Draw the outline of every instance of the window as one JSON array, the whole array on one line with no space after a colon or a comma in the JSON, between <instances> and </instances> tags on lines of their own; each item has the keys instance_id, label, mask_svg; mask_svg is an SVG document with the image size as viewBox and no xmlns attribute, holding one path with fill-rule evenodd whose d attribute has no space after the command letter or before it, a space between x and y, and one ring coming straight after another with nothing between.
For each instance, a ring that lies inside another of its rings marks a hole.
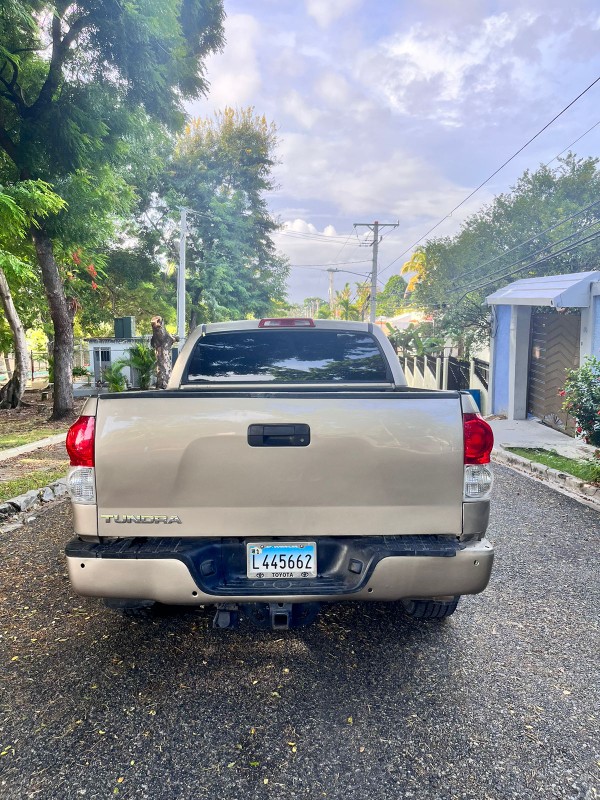
<instances>
[{"instance_id":1,"label":"window","mask_svg":"<svg viewBox=\"0 0 600 800\"><path fill-rule=\"evenodd\" d=\"M292 383L389 382L386 362L374 337L367 333L313 329L309 330L257 330L211 333L198 340L188 366L187 383L262 382Z\"/></svg>"}]
</instances>

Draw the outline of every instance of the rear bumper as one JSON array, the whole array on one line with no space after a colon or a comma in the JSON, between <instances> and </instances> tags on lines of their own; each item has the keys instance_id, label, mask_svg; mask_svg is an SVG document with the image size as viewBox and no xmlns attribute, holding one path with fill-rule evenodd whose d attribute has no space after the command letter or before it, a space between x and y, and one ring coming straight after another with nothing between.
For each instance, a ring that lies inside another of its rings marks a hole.
<instances>
[{"instance_id":1,"label":"rear bumper","mask_svg":"<svg viewBox=\"0 0 600 800\"><path fill-rule=\"evenodd\" d=\"M319 575L316 579L298 580L252 580L245 577L245 539L124 539L105 544L83 542L75 538L67 545L66 552L69 575L73 588L78 594L97 597L153 600L167 604L192 605L238 602L300 602L350 600L392 601L410 597L434 597L480 593L488 585L495 553L488 539L460 544L454 537L431 536L405 536L401 537L325 537L317 540Z\"/></svg>"}]
</instances>

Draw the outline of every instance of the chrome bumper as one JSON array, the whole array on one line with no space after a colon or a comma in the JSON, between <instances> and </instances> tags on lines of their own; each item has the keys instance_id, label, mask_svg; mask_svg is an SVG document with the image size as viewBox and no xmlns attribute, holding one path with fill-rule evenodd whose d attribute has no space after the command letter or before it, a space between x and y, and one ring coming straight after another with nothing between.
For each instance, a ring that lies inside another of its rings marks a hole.
<instances>
[{"instance_id":1,"label":"chrome bumper","mask_svg":"<svg viewBox=\"0 0 600 800\"><path fill-rule=\"evenodd\" d=\"M184 605L200 605L220 603L293 602L332 602L344 600L393 601L410 597L433 597L475 594L485 590L490 577L494 555L493 547L487 539L462 545L451 558L426 555L386 556L380 559L358 590L310 594L293 592L293 584L275 594L259 594L220 595L203 591L194 579L188 565L178 558L160 557L143 559L78 555L67 555L68 570L73 589L80 595L97 597L152 600L167 604Z\"/></svg>"}]
</instances>

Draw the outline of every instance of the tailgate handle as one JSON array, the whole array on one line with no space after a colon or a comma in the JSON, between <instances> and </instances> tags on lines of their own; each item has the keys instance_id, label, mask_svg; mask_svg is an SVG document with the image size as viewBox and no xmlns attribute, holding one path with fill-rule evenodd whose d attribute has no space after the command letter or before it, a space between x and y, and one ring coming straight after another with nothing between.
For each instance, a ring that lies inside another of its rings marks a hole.
<instances>
[{"instance_id":1,"label":"tailgate handle","mask_svg":"<svg viewBox=\"0 0 600 800\"><path fill-rule=\"evenodd\" d=\"M306 424L271 424L269 425L250 425L248 428L248 444L252 447L304 447L310 445L310 427Z\"/></svg>"}]
</instances>

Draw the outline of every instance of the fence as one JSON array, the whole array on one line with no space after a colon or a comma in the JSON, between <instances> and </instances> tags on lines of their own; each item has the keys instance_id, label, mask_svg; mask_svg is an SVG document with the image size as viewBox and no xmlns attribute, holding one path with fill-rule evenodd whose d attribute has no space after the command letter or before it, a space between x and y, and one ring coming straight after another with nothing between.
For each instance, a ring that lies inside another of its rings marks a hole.
<instances>
[{"instance_id":1,"label":"fence","mask_svg":"<svg viewBox=\"0 0 600 800\"><path fill-rule=\"evenodd\" d=\"M439 357L431 356L411 356L400 358L408 386L417 388L461 390L474 390L479 392L480 407L483 415L489 413L488 381L489 377L489 363L478 359L471 359L467 361L462 361L450 356Z\"/></svg>"},{"instance_id":2,"label":"fence","mask_svg":"<svg viewBox=\"0 0 600 800\"><path fill-rule=\"evenodd\" d=\"M49 378L49 357L47 351L32 351L28 351L28 382L31 386L34 381L47 383ZM87 343L76 343L74 347L73 362L73 367L88 369L90 368L90 361L89 348ZM14 355L11 353L4 355L0 360L0 383L4 383L12 373L14 369L15 363Z\"/></svg>"}]
</instances>

